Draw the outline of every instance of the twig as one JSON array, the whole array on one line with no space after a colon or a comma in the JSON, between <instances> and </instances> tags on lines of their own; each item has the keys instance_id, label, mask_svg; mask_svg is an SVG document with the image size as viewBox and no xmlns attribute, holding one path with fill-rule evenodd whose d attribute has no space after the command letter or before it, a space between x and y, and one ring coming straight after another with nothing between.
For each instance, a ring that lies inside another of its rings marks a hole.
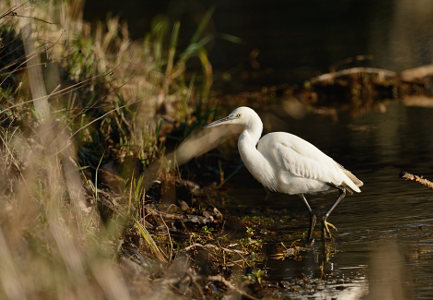
<instances>
[{"instance_id":1,"label":"twig","mask_svg":"<svg viewBox=\"0 0 433 300\"><path fill-rule=\"evenodd\" d=\"M160 219L161 219L166 228L169 239L170 245L170 254L168 259L170 263L171 259L172 261L173 253L173 248L174 248L169 228L164 220L164 219L160 214Z\"/></svg>"},{"instance_id":2,"label":"twig","mask_svg":"<svg viewBox=\"0 0 433 300\"><path fill-rule=\"evenodd\" d=\"M184 248L183 250L188 251L192 249L197 247L204 248L210 248L212 249L224 251L224 252L235 253L239 255L244 254L248 254L244 251L234 249L230 249L212 244L207 244L203 245L198 243L194 243Z\"/></svg>"},{"instance_id":3,"label":"twig","mask_svg":"<svg viewBox=\"0 0 433 300\"><path fill-rule=\"evenodd\" d=\"M211 253L211 249L215 250L216 251L221 251L223 254L224 264L226 264L225 259L225 253L237 254L241 259L236 261L235 260L231 260L228 262L241 266L241 262L242 262L248 266L250 266L250 265L244 256L244 255L248 254L244 251L243 251L235 249L230 249L220 246L221 245L207 244L203 245L198 243L194 243L182 249L185 251L189 251L198 247L199 248L206 249L211 254L214 256L218 256L219 257L217 253L215 252Z\"/></svg>"},{"instance_id":4,"label":"twig","mask_svg":"<svg viewBox=\"0 0 433 300\"><path fill-rule=\"evenodd\" d=\"M7 11L0 15L0 19L1 19L7 16L15 16L17 15L16 11L22 7L30 3L32 1L28 1L21 3L21 4L14 7L9 8Z\"/></svg>"},{"instance_id":5,"label":"twig","mask_svg":"<svg viewBox=\"0 0 433 300\"><path fill-rule=\"evenodd\" d=\"M161 216L168 220L179 220L179 221L195 223L200 224L206 224L213 223L212 219L197 215L184 215L172 213L167 213L162 211L158 211L153 209L149 207L146 207L146 210L151 214L157 216Z\"/></svg>"},{"instance_id":6,"label":"twig","mask_svg":"<svg viewBox=\"0 0 433 300\"><path fill-rule=\"evenodd\" d=\"M220 275L217 275L213 276L209 276L207 279L211 281L217 281L223 283L228 288L247 298L255 300L257 300L259 299L253 296L252 296L238 288L229 281L224 278L224 277Z\"/></svg>"},{"instance_id":7,"label":"twig","mask_svg":"<svg viewBox=\"0 0 433 300\"><path fill-rule=\"evenodd\" d=\"M428 188L433 189L433 182L421 176L415 175L405 171L403 171L400 173L400 177L405 180L414 181L419 183L424 186Z\"/></svg>"},{"instance_id":8,"label":"twig","mask_svg":"<svg viewBox=\"0 0 433 300\"><path fill-rule=\"evenodd\" d=\"M59 23L57 23L51 22L43 19L31 16L20 15L18 14L13 14L14 17L27 18L42 22L52 25L55 25Z\"/></svg>"},{"instance_id":9,"label":"twig","mask_svg":"<svg viewBox=\"0 0 433 300\"><path fill-rule=\"evenodd\" d=\"M235 253L239 255L246 254L248 254L247 252L240 250L234 249L230 249L220 246L222 250L226 251L224 252Z\"/></svg>"},{"instance_id":10,"label":"twig","mask_svg":"<svg viewBox=\"0 0 433 300\"><path fill-rule=\"evenodd\" d=\"M192 244L188 246L183 249L184 251L188 251L195 248L199 247L200 248L212 248L218 250L220 249L215 245L211 244L207 244L203 245L198 243L193 243L195 244Z\"/></svg>"},{"instance_id":11,"label":"twig","mask_svg":"<svg viewBox=\"0 0 433 300\"><path fill-rule=\"evenodd\" d=\"M243 256L247 254L247 253L243 251L234 249L233 250L222 247L223 251L223 253L228 252L232 252L237 254L241 258L240 262L241 261L249 267L250 265L245 257ZM237 261L236 261L232 261L230 262L237 263Z\"/></svg>"}]
</instances>

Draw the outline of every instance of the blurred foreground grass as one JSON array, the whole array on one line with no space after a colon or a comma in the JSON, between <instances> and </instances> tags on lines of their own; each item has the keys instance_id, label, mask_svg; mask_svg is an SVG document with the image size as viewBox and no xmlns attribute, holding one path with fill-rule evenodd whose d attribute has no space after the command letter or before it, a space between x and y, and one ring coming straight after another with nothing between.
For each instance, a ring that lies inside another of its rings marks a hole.
<instances>
[{"instance_id":1,"label":"blurred foreground grass","mask_svg":"<svg viewBox=\"0 0 433 300\"><path fill-rule=\"evenodd\" d=\"M206 15L186 49L178 50L177 43L180 25L162 17L155 18L151 31L140 44L129 39L127 27L114 17L93 27L82 21L82 1L0 1L0 168L3 180L0 185L0 298L21 299L96 299L165 298L173 293L173 288L166 283L187 271L188 263L181 255L173 261L173 243L166 238L158 242L145 227L149 225L142 214L145 196L140 171L165 152L163 133L177 126L186 135L196 126L207 121L210 109L207 101L212 83L212 70L204 47L212 37L203 37L203 31L212 12ZM191 59L199 60L203 70L199 77L187 76L187 65ZM126 256L123 244L128 239L139 239L134 243L149 251L145 254L130 247ZM151 280L150 273L162 276L165 280ZM128 256L136 256L142 263L134 263ZM152 259L143 261L146 254Z\"/></svg>"}]
</instances>

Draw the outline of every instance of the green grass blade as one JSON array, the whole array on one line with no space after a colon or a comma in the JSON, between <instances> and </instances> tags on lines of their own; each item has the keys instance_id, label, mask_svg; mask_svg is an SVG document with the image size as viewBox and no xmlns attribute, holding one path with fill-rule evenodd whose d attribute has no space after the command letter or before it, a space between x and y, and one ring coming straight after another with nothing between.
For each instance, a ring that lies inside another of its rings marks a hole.
<instances>
[{"instance_id":1,"label":"green grass blade","mask_svg":"<svg viewBox=\"0 0 433 300\"><path fill-rule=\"evenodd\" d=\"M214 12L215 8L216 7L211 7L206 13L200 23L192 38L191 39L191 44L195 43L198 41L204 30L208 24Z\"/></svg>"},{"instance_id":2,"label":"green grass blade","mask_svg":"<svg viewBox=\"0 0 433 300\"><path fill-rule=\"evenodd\" d=\"M176 49L178 41L179 32L180 26L180 22L175 22L175 25L174 23L171 37L170 48L172 49Z\"/></svg>"},{"instance_id":3,"label":"green grass blade","mask_svg":"<svg viewBox=\"0 0 433 300\"><path fill-rule=\"evenodd\" d=\"M242 44L243 42L243 40L239 37L231 34L225 33L220 33L219 36L222 39L230 42L236 44Z\"/></svg>"},{"instance_id":4,"label":"green grass blade","mask_svg":"<svg viewBox=\"0 0 433 300\"><path fill-rule=\"evenodd\" d=\"M207 36L195 43L190 44L186 49L180 56L180 61L186 62L184 61L186 61L195 54L208 43L212 40L213 37L211 36Z\"/></svg>"}]
</instances>

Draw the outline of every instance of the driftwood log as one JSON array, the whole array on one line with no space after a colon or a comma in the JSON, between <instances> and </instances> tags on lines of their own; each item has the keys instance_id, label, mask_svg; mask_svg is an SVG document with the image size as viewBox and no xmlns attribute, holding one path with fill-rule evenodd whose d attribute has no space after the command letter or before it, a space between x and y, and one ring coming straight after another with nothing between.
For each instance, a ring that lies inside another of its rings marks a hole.
<instances>
[{"instance_id":1,"label":"driftwood log","mask_svg":"<svg viewBox=\"0 0 433 300\"><path fill-rule=\"evenodd\" d=\"M381 100L397 99L401 101L409 97L420 96L429 97L428 101L423 101L422 105L433 103L432 90L427 79L433 76L433 64L422 66L405 70L401 72L397 72L387 69L368 67L355 67L337 70L314 77L307 81L304 85L305 89L300 89L297 95L300 100L307 104L319 106L333 106L339 105L345 108L361 112L360 108L365 109L372 108L379 104Z\"/></svg>"},{"instance_id":2,"label":"driftwood log","mask_svg":"<svg viewBox=\"0 0 433 300\"><path fill-rule=\"evenodd\" d=\"M345 69L328 73L322 74L318 76L311 79L310 82L313 84L320 83L324 83L331 82L338 78L345 76L357 74L363 74L376 75L382 80L388 77L396 77L397 73L389 70L377 68L359 67L352 67L354 68Z\"/></svg>"},{"instance_id":3,"label":"driftwood log","mask_svg":"<svg viewBox=\"0 0 433 300\"><path fill-rule=\"evenodd\" d=\"M377 75L379 79L392 78L396 77L403 81L410 82L419 80L428 77L433 76L433 64L418 67L405 70L399 73L390 70L378 68L364 67L355 67L332 72L323 74L320 75L309 80L312 84L321 83L331 82L336 79L342 77L350 75L358 74Z\"/></svg>"},{"instance_id":4,"label":"driftwood log","mask_svg":"<svg viewBox=\"0 0 433 300\"><path fill-rule=\"evenodd\" d=\"M422 79L428 77L433 76L433 64L429 64L431 65L426 65L415 68L408 69L404 71L401 72L400 75L401 80L408 81L412 81Z\"/></svg>"}]
</instances>

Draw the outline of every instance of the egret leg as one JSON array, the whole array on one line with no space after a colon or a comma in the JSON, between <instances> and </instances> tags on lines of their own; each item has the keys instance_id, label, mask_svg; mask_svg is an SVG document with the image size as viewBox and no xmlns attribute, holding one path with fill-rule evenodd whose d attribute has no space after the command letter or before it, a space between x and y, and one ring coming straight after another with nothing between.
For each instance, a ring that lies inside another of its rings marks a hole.
<instances>
[{"instance_id":1,"label":"egret leg","mask_svg":"<svg viewBox=\"0 0 433 300\"><path fill-rule=\"evenodd\" d=\"M332 238L332 236L329 227L334 228L332 229L337 230L337 228L332 224L328 222L327 223L327 219L332 212L343 199L345 198L346 194L346 190L345 188L341 188L340 191L340 193L338 197L334 203L332 205L323 218L323 232L327 237Z\"/></svg>"},{"instance_id":2,"label":"egret leg","mask_svg":"<svg viewBox=\"0 0 433 300\"><path fill-rule=\"evenodd\" d=\"M308 243L312 243L313 241L314 228L316 224L317 220L317 218L307 200L304 194L301 194L301 197L306 205L310 215L310 225L308 233Z\"/></svg>"}]
</instances>

